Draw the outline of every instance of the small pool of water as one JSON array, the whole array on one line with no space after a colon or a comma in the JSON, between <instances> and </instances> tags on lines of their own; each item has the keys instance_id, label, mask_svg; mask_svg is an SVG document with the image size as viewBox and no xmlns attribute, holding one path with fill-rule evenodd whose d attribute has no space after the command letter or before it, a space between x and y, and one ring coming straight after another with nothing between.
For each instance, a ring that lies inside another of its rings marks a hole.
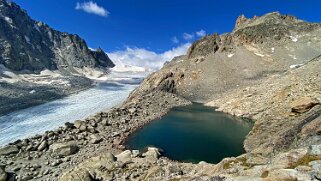
<instances>
[{"instance_id":1,"label":"small pool of water","mask_svg":"<svg viewBox=\"0 0 321 181\"><path fill-rule=\"evenodd\" d=\"M154 146L164 150L164 155L174 160L186 162L198 163L200 161L205 161L209 163L217 163L226 157L237 156L244 153L243 142L246 136L252 128L253 124L249 122L229 115L221 112L217 112L211 107L205 106L197 103L187 106L174 108L165 116L146 125L141 129L131 135L126 141L125 145L131 149L137 149L142 150L149 146Z\"/></svg>"}]
</instances>

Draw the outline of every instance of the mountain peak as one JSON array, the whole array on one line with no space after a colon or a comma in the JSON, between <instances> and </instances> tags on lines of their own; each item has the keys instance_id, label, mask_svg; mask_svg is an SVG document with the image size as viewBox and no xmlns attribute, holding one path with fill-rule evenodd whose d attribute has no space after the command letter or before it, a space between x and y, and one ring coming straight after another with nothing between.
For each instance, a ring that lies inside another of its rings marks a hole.
<instances>
[{"instance_id":1,"label":"mountain peak","mask_svg":"<svg viewBox=\"0 0 321 181\"><path fill-rule=\"evenodd\" d=\"M0 0L0 63L12 70L18 71L23 70L40 71L44 69L52 69L72 67L76 67L80 68L85 67L113 67L114 65L103 50L91 51L84 40L77 35L55 30L42 22L33 20L28 16L27 12L14 3L9 3L4 0Z\"/></svg>"},{"instance_id":2,"label":"mountain peak","mask_svg":"<svg viewBox=\"0 0 321 181\"><path fill-rule=\"evenodd\" d=\"M244 16L246 15L243 14L239 16L236 21L235 28L237 28L242 25L249 20Z\"/></svg>"}]
</instances>

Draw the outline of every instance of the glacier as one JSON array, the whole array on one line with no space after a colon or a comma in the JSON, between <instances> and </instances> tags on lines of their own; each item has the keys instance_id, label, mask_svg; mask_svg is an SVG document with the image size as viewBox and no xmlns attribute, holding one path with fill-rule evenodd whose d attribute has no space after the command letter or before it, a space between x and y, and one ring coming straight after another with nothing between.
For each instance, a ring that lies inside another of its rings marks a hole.
<instances>
[{"instance_id":1,"label":"glacier","mask_svg":"<svg viewBox=\"0 0 321 181\"><path fill-rule=\"evenodd\" d=\"M112 71L108 76L108 80L97 82L95 87L89 89L67 97L40 105L17 111L4 116L0 117L0 146L4 145L19 139L24 139L39 134L46 132L44 131L52 130L64 125L67 122L72 122L76 120L83 119L98 112L105 111L113 107L121 104L128 96L131 91L136 88L146 75L146 72L122 72Z\"/></svg>"}]
</instances>

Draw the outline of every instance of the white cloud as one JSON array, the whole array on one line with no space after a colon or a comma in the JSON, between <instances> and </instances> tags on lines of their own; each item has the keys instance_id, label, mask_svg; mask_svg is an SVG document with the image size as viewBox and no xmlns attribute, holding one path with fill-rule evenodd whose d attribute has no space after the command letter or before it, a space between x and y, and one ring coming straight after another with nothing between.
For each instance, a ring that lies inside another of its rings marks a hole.
<instances>
[{"instance_id":1,"label":"white cloud","mask_svg":"<svg viewBox=\"0 0 321 181\"><path fill-rule=\"evenodd\" d=\"M85 2L81 3L77 2L75 9L78 10L82 10L88 13L89 13L101 16L106 17L110 14L109 13L105 8L100 6L96 3L92 1L87 1L89 2Z\"/></svg>"},{"instance_id":2,"label":"white cloud","mask_svg":"<svg viewBox=\"0 0 321 181\"><path fill-rule=\"evenodd\" d=\"M171 40L174 44L178 44L179 42L178 38L175 36L171 38Z\"/></svg>"},{"instance_id":3,"label":"white cloud","mask_svg":"<svg viewBox=\"0 0 321 181\"><path fill-rule=\"evenodd\" d=\"M194 34L185 33L184 32L183 37L185 40L190 40L194 39Z\"/></svg>"},{"instance_id":4,"label":"white cloud","mask_svg":"<svg viewBox=\"0 0 321 181\"><path fill-rule=\"evenodd\" d=\"M124 64L136 66L140 67L144 67L146 69L158 70L159 69L163 66L164 62L172 60L173 58L177 56L186 54L187 50L191 44L190 43L186 43L172 49L159 54L155 52L141 48L134 47L136 48L134 48L128 47L124 50L107 53L111 60L115 60L115 62L121 62Z\"/></svg>"},{"instance_id":5,"label":"white cloud","mask_svg":"<svg viewBox=\"0 0 321 181\"><path fill-rule=\"evenodd\" d=\"M206 31L202 29L201 30L196 32L196 35L200 37L202 37L206 35Z\"/></svg>"}]
</instances>

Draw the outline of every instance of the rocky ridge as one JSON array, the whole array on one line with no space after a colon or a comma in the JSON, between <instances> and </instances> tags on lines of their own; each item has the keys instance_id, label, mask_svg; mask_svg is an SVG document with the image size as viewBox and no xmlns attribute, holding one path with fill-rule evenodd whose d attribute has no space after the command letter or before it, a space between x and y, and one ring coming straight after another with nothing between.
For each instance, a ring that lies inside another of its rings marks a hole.
<instances>
[{"instance_id":1,"label":"rocky ridge","mask_svg":"<svg viewBox=\"0 0 321 181\"><path fill-rule=\"evenodd\" d=\"M244 16L240 16L232 33L207 35L193 43L185 56L178 57L168 63L159 71L149 76L139 88L132 93L131 98L136 96L156 89L161 90L167 89L171 92L175 92L180 95L190 100L201 102L206 102L209 100L214 99L222 93L232 89L258 84L266 77L277 74L281 74L285 72L293 66L304 64L321 54L320 45L321 47L321 23L308 23L288 15L283 15L276 12L259 17L255 17L247 20Z\"/></svg>"}]
</instances>

